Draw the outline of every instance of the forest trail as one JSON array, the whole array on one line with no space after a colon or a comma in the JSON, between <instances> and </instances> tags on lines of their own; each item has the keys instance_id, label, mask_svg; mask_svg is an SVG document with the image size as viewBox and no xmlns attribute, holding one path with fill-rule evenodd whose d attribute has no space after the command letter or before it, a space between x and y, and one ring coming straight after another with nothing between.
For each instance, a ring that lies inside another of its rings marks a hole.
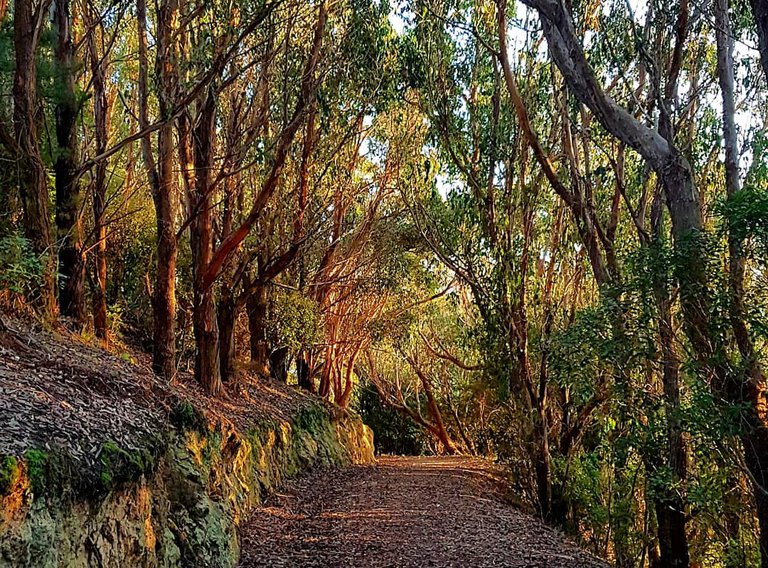
<instances>
[{"instance_id":1,"label":"forest trail","mask_svg":"<svg viewBox=\"0 0 768 568\"><path fill-rule=\"evenodd\" d=\"M505 485L496 468L483 460L461 457L422 458L404 457L381 457L376 466L360 466L337 472L314 475L295 481L267 501L241 529L242 545L241 568L262 566L289 567L484 567L572 568L607 567L605 563L581 551L539 520L520 511L504 500Z\"/></svg>"}]
</instances>

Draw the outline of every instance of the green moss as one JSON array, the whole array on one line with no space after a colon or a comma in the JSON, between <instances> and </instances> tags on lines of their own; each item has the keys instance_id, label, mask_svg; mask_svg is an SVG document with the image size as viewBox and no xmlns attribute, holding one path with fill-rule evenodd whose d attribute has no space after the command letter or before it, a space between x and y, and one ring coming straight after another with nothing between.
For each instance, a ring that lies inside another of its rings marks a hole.
<instances>
[{"instance_id":1,"label":"green moss","mask_svg":"<svg viewBox=\"0 0 768 568\"><path fill-rule=\"evenodd\" d=\"M113 441L108 441L103 444L99 455L101 467L98 473L98 481L99 489L109 491L119 484L133 482L153 471L157 462L157 457L151 446L132 450L125 450Z\"/></svg>"},{"instance_id":2,"label":"green moss","mask_svg":"<svg viewBox=\"0 0 768 568\"><path fill-rule=\"evenodd\" d=\"M182 432L193 431L197 431L201 433L206 433L208 429L207 421L201 411L188 401L184 400L177 404L171 412L170 417L171 422L176 428Z\"/></svg>"},{"instance_id":3,"label":"green moss","mask_svg":"<svg viewBox=\"0 0 768 568\"><path fill-rule=\"evenodd\" d=\"M329 422L329 418L328 414L324 408L318 405L314 405L301 410L296 417L294 421L296 428L303 430L311 434L317 434L321 432L323 428Z\"/></svg>"},{"instance_id":4,"label":"green moss","mask_svg":"<svg viewBox=\"0 0 768 568\"><path fill-rule=\"evenodd\" d=\"M207 442L203 449L202 454L203 463L207 468L221 459L221 445L222 439L221 434L218 430L211 433L208 437Z\"/></svg>"},{"instance_id":5,"label":"green moss","mask_svg":"<svg viewBox=\"0 0 768 568\"><path fill-rule=\"evenodd\" d=\"M20 472L19 464L17 458L13 456L7 455L0 458L0 495L6 494L17 480Z\"/></svg>"},{"instance_id":6,"label":"green moss","mask_svg":"<svg viewBox=\"0 0 768 568\"><path fill-rule=\"evenodd\" d=\"M48 484L47 481L47 472L50 458L49 454L41 450L33 449L27 451L24 455L24 459L27 464L31 487L34 494L39 495L44 493Z\"/></svg>"}]
</instances>

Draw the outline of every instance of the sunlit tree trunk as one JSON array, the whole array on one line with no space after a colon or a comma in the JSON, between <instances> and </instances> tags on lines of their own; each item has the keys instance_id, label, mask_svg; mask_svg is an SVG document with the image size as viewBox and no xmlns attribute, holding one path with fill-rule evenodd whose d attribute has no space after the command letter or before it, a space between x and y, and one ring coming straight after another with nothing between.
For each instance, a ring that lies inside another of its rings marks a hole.
<instances>
[{"instance_id":1,"label":"sunlit tree trunk","mask_svg":"<svg viewBox=\"0 0 768 568\"><path fill-rule=\"evenodd\" d=\"M175 92L174 60L175 56L172 46L173 26L177 15L178 7L175 0L164 0L158 7L156 27L157 41L156 65L157 89L161 118L165 121L158 131L157 140L157 160L155 160L149 133L142 140L142 152L146 166L156 215L156 262L157 266L152 299L153 313L153 369L157 374L171 380L176 374L175 347L175 325L176 305L175 290L177 243L175 224L176 210L176 190L174 160L174 131L172 116ZM146 0L137 0L137 15L139 46L139 115L140 125L144 130L149 126L148 109L148 69Z\"/></svg>"},{"instance_id":2,"label":"sunlit tree trunk","mask_svg":"<svg viewBox=\"0 0 768 568\"><path fill-rule=\"evenodd\" d=\"M213 161L216 108L215 96L212 88L199 102L200 110L196 119L197 125L192 136L192 160L194 164L194 177L188 181L189 202L192 216L190 227L190 243L192 251L193 281L193 326L196 343L195 377L209 394L216 395L220 393L223 387L221 378L219 332L213 283L204 282L205 272L211 261L214 247L213 236L213 192L211 172L214 165ZM187 140L181 140L180 145L186 144Z\"/></svg>"}]
</instances>

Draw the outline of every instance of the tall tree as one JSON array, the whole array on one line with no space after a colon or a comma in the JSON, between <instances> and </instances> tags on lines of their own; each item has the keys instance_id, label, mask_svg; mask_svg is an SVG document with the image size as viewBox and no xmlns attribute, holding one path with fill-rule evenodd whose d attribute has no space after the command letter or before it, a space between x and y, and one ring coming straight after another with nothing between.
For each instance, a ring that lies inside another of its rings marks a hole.
<instances>
[{"instance_id":1,"label":"tall tree","mask_svg":"<svg viewBox=\"0 0 768 568\"><path fill-rule=\"evenodd\" d=\"M77 173L79 144L76 125L80 105L77 99L75 68L75 43L72 33L72 16L70 0L55 0L53 21L56 32L55 56L57 67L57 102L55 106L55 123L58 154L54 165L56 196L55 214L57 234L59 285L59 302L61 315L72 319L76 327L82 327L85 322L85 265L83 254L82 224L81 220L83 205L81 186Z\"/></svg>"},{"instance_id":2,"label":"tall tree","mask_svg":"<svg viewBox=\"0 0 768 568\"><path fill-rule=\"evenodd\" d=\"M176 50L173 39L178 13L178 3L174 0L164 0L157 5L155 28L156 45L155 64L155 81L161 125L157 133L155 151L152 144L151 135L148 131L142 138L142 153L148 175L156 217L156 273L152 297L153 315L153 368L156 373L168 379L174 378L176 371L175 325L176 309L176 267L178 246L176 234L177 198L176 176L174 156L174 128L172 120L174 115L177 92ZM145 0L137 0L137 12L139 59L139 123L142 131L147 131L149 126L149 66L147 40L148 29L146 4Z\"/></svg>"},{"instance_id":3,"label":"tall tree","mask_svg":"<svg viewBox=\"0 0 768 568\"><path fill-rule=\"evenodd\" d=\"M694 350L700 371L711 375L713 390L723 394L730 403L747 406L745 420L748 425L742 435L746 463L751 473L760 527L762 566L768 566L768 493L764 490L768 472L768 428L761 417L761 390L764 380L749 343L739 348L746 363L747 372L742 372L727 365L727 346L711 325L712 300L706 269L710 260L706 251L707 234L703 222L701 196L696 187L690 164L675 145L670 131L660 132L646 126L613 101L600 86L576 36L572 18L560 0L526 0L526 4L536 9L539 14L552 58L574 94L589 108L608 131L643 156L654 169L663 184L678 256L677 274L686 333ZM661 129L670 128L669 109L661 108ZM739 329L734 329L738 342Z\"/></svg>"},{"instance_id":4,"label":"tall tree","mask_svg":"<svg viewBox=\"0 0 768 568\"><path fill-rule=\"evenodd\" d=\"M36 56L50 0L19 0L14 5L13 16L15 67L13 81L13 119L15 140L16 170L24 212L24 228L26 236L32 244L33 250L43 261L44 269L37 303L46 318L54 318L57 314L55 287L55 252L51 233L50 204L46 172L39 146L39 126L43 120L37 86L37 65Z\"/></svg>"}]
</instances>

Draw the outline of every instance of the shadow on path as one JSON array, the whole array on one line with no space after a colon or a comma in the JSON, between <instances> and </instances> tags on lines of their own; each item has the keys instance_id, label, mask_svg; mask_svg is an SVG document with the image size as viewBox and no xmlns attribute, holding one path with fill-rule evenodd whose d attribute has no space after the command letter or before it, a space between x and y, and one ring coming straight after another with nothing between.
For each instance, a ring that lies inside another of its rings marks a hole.
<instances>
[{"instance_id":1,"label":"shadow on path","mask_svg":"<svg viewBox=\"0 0 768 568\"><path fill-rule=\"evenodd\" d=\"M349 567L372 568L395 567L456 567L605 568L606 564L581 551L539 520L516 509L503 500L503 484L493 466L482 460L462 457L438 458L382 457L376 466L356 467L340 471L325 471L293 482L254 513L241 530L242 554L241 567Z\"/></svg>"}]
</instances>

